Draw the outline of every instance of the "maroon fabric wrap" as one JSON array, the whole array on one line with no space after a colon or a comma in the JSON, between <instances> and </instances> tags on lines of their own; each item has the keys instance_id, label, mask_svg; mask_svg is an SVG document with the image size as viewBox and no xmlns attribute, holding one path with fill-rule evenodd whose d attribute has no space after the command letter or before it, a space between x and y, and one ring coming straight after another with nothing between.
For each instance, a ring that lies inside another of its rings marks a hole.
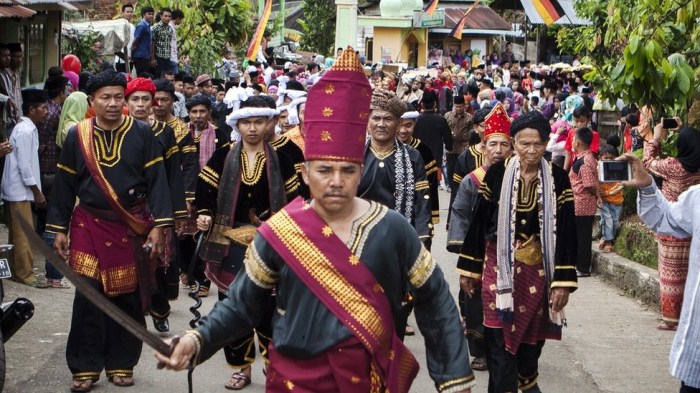
<instances>
[{"instance_id":1,"label":"maroon fabric wrap","mask_svg":"<svg viewBox=\"0 0 700 393\"><path fill-rule=\"evenodd\" d=\"M514 354L517 352L521 343L534 344L541 340L550 339L561 340L561 329L551 329L552 324L549 318L549 312L547 302L544 266L542 264L530 266L516 260L513 269L514 273L513 288L514 314L512 322L507 323L500 320L496 307L497 247L496 242L488 242L487 246L483 277L482 294L484 321L484 326L491 328L502 328L505 340L506 350Z\"/></svg>"},{"instance_id":2,"label":"maroon fabric wrap","mask_svg":"<svg viewBox=\"0 0 700 393\"><path fill-rule=\"evenodd\" d=\"M79 204L73 212L70 230L71 250L69 261L71 268L81 275L97 280L102 283L102 289L106 296L111 297L133 292L140 288L141 307L145 310L150 304L151 288L155 288L155 263L149 259L142 249L146 237L134 233L125 223L115 217L115 212L95 209ZM148 211L143 204L142 206L130 212L136 215L149 215Z\"/></svg>"},{"instance_id":3,"label":"maroon fabric wrap","mask_svg":"<svg viewBox=\"0 0 700 393\"><path fill-rule=\"evenodd\" d=\"M382 391L379 377L373 368L371 355L354 335L324 353L311 359L303 360L286 357L276 352L272 343L268 346L270 361L267 371L266 388L267 393L286 393L291 391L303 393L324 392L352 393L361 392L373 392Z\"/></svg>"},{"instance_id":4,"label":"maroon fabric wrap","mask_svg":"<svg viewBox=\"0 0 700 393\"><path fill-rule=\"evenodd\" d=\"M260 227L258 231L306 286L362 343L369 354L386 390L397 393L407 393L418 371L418 363L396 334L391 307L383 289L367 266L362 263L358 256L354 255L343 241L335 235L325 222L302 198L298 197Z\"/></svg>"}]
</instances>

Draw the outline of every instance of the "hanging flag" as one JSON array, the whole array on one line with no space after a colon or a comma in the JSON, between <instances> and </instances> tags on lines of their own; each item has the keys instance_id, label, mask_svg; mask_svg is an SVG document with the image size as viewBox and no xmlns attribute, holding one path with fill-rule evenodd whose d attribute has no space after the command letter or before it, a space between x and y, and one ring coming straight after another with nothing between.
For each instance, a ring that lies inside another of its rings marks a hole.
<instances>
[{"instance_id":1,"label":"hanging flag","mask_svg":"<svg viewBox=\"0 0 700 393\"><path fill-rule=\"evenodd\" d=\"M464 27L466 20L467 15L480 3L480 0L476 0L467 10L457 24L452 30L449 35L459 40L461 40L462 36L462 31Z\"/></svg>"},{"instance_id":2,"label":"hanging flag","mask_svg":"<svg viewBox=\"0 0 700 393\"><path fill-rule=\"evenodd\" d=\"M431 16L433 14L437 7L439 0L431 0L427 5L424 11L427 15Z\"/></svg>"},{"instance_id":3,"label":"hanging flag","mask_svg":"<svg viewBox=\"0 0 700 393\"><path fill-rule=\"evenodd\" d=\"M537 12L548 26L552 24L564 16L565 12L557 0L532 0L532 3Z\"/></svg>"},{"instance_id":4,"label":"hanging flag","mask_svg":"<svg viewBox=\"0 0 700 393\"><path fill-rule=\"evenodd\" d=\"M266 0L266 2L257 27L256 31L249 45L248 49L246 53L246 58L251 61L255 61L258 53L265 30L267 23L271 13L272 7L272 0Z\"/></svg>"}]
</instances>

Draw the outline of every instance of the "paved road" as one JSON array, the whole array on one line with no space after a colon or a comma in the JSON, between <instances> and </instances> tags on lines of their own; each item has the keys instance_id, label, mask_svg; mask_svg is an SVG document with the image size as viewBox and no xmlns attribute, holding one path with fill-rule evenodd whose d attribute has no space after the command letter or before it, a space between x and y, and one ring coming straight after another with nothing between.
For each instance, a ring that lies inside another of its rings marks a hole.
<instances>
[{"instance_id":1,"label":"paved road","mask_svg":"<svg viewBox=\"0 0 700 393\"><path fill-rule=\"evenodd\" d=\"M579 290L572 295L567 311L568 327L564 332L564 340L560 342L551 341L546 344L540 366L540 385L545 392L588 393L594 392L677 393L679 385L668 373L668 352L673 333L655 330L660 315L654 310L649 310L633 299L626 297L593 276L581 281ZM70 374L65 364L65 345L69 328L73 290L36 289L5 282L6 299L22 296L30 298L36 306L35 316L7 345L8 374L5 392L31 392L42 393L67 392L70 381ZM186 374L156 370L152 350L146 348L136 369L136 386L132 388L116 388L103 377L98 383L94 391L99 393L150 392L187 393ZM223 384L231 371L225 364L222 354L218 354L194 371L195 392L224 392ZM443 222L438 229L434 245L434 255L445 273L455 294L457 290L457 277L454 271L455 257L444 250L445 239L444 222L448 198L447 193L441 191L442 215ZM416 392L436 391L425 366L425 352L422 338L417 335L406 339L407 345L421 362L421 369L411 391ZM171 327L173 332L180 332L186 329L190 315L187 310L192 303L183 289L180 299L174 303ZM251 393L264 392L261 362L254 364L253 384L244 390ZM473 392L486 392L487 372L476 372L478 385ZM210 309L214 303L214 295L204 300L203 311ZM6 232L3 227L0 238L6 240ZM43 263L36 263L37 267L43 272Z\"/></svg>"}]
</instances>

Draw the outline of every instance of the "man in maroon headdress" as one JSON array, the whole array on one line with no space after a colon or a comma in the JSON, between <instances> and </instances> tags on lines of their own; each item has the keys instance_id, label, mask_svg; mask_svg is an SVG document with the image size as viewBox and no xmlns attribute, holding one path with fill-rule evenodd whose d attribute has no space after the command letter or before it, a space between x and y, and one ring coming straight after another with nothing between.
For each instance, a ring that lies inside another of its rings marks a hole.
<instances>
[{"instance_id":1,"label":"man in maroon headdress","mask_svg":"<svg viewBox=\"0 0 700 393\"><path fill-rule=\"evenodd\" d=\"M470 392L474 377L468 365L468 351L462 335L458 312L441 271L404 216L377 203L355 197L361 174L371 90L354 50L349 47L310 91L306 114L306 145L303 175L311 190L311 202L297 198L261 226L253 242L246 252L245 269L229 288L228 299L217 303L198 329L187 333L175 348L171 357L156 355L168 368L180 370L186 368L191 359L197 364L205 360L226 343L243 335L262 318L262 305L276 289L277 309L266 386L268 392L306 391L341 392L408 392L418 369L417 361L397 337L396 328L403 296L409 288L414 292L417 323L425 337L429 370L439 392Z\"/></svg>"}]
</instances>

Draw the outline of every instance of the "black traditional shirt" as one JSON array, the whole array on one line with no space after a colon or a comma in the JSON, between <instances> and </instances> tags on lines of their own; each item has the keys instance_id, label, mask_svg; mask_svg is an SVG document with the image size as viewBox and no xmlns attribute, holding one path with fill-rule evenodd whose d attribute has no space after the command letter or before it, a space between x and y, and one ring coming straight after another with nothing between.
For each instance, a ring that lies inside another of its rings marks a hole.
<instances>
[{"instance_id":1,"label":"black traditional shirt","mask_svg":"<svg viewBox=\"0 0 700 393\"><path fill-rule=\"evenodd\" d=\"M180 151L181 159L181 166L183 177L183 181L185 190L186 200L191 202L194 201L197 176L199 172L197 148L187 126L185 122L178 118L174 118L166 122L173 129L176 141Z\"/></svg>"},{"instance_id":2,"label":"black traditional shirt","mask_svg":"<svg viewBox=\"0 0 700 393\"><path fill-rule=\"evenodd\" d=\"M452 179L447 179L451 182L450 185L451 192L450 199L450 203L448 215L448 227L450 224L452 207L459 186L465 176L476 169L481 167L484 163L485 156L483 152L481 143L470 147L459 155L455 165L453 177Z\"/></svg>"},{"instance_id":3,"label":"black traditional shirt","mask_svg":"<svg viewBox=\"0 0 700 393\"><path fill-rule=\"evenodd\" d=\"M413 294L417 324L425 339L429 374L440 391L456 385L469 383L474 377L468 365L468 353L455 304L441 270L430 254L419 242L414 231L402 215L373 202L367 212L353 223L347 246L373 274L386 295L391 306L394 321L402 321L402 301L407 290ZM277 295L277 312L273 319L273 343L276 350L285 356L297 359L308 359L323 353L353 334L345 327L298 277L266 240L258 235L248 249L245 260L245 274L240 274L229 289L227 299L216 303L210 314L202 319L198 332L202 336L203 346L198 360L202 361L212 356L224 345L249 333L260 322L274 288Z\"/></svg>"},{"instance_id":4,"label":"black traditional shirt","mask_svg":"<svg viewBox=\"0 0 700 393\"><path fill-rule=\"evenodd\" d=\"M288 138L282 135L272 142L270 144L276 151L286 156L293 164L298 177L300 187L299 190L299 194L305 199L310 199L310 192L309 188L303 180L301 172L301 168L304 164L305 160L302 150Z\"/></svg>"},{"instance_id":5,"label":"black traditional shirt","mask_svg":"<svg viewBox=\"0 0 700 393\"><path fill-rule=\"evenodd\" d=\"M439 169L432 153L429 147L418 139L413 137L412 137L408 144L419 152L425 164L426 179L428 180L429 184L431 208L431 222L433 226L439 223L439 201L438 188L439 184L438 173Z\"/></svg>"},{"instance_id":6,"label":"black traditional shirt","mask_svg":"<svg viewBox=\"0 0 700 393\"><path fill-rule=\"evenodd\" d=\"M395 155L393 151L386 156L379 158L368 145L365 155L364 168L358 190L358 196L363 198L381 203L392 209L396 209L396 199L395 195L396 185L396 170ZM419 152L410 146L406 146L412 165L415 182L413 216L411 222L419 236L422 240L429 239L432 233L431 212L429 190L429 184L426 178L425 166Z\"/></svg>"},{"instance_id":7,"label":"black traditional shirt","mask_svg":"<svg viewBox=\"0 0 700 393\"><path fill-rule=\"evenodd\" d=\"M106 179L114 190L121 205L128 209L146 199L156 226L169 226L174 224L172 204L170 198L166 197L170 193L166 172L156 139L149 125L126 115L121 125L112 131L103 130L96 126L93 132L95 143L97 158ZM47 231L67 234L71 217L77 198L84 204L97 209L112 210L111 205L99 186L94 181L86 165L78 139L77 126L73 126L68 132L61 152L54 186L48 210Z\"/></svg>"},{"instance_id":8,"label":"black traditional shirt","mask_svg":"<svg viewBox=\"0 0 700 393\"><path fill-rule=\"evenodd\" d=\"M502 197L501 191L507 160L492 165L487 172L482 183L466 237L461 249L457 266L457 270L461 275L476 278L482 278L485 255L485 246L487 241L496 242L499 204ZM565 171L556 165L552 165L552 173L556 198L556 244L554 261L555 269L551 287L569 287L575 290L577 280L575 266L577 247L573 194L568 177ZM522 186L522 180L517 202L515 222L515 237L522 235L540 235L539 210L537 204L537 187L539 182L535 177L526 188Z\"/></svg>"},{"instance_id":9,"label":"black traditional shirt","mask_svg":"<svg viewBox=\"0 0 700 393\"><path fill-rule=\"evenodd\" d=\"M176 141L173 129L165 123L155 120L151 126L157 141L163 160L168 179L168 183L170 191L170 196L174 212L174 218L188 218L188 213L186 203L180 149Z\"/></svg>"}]
</instances>

